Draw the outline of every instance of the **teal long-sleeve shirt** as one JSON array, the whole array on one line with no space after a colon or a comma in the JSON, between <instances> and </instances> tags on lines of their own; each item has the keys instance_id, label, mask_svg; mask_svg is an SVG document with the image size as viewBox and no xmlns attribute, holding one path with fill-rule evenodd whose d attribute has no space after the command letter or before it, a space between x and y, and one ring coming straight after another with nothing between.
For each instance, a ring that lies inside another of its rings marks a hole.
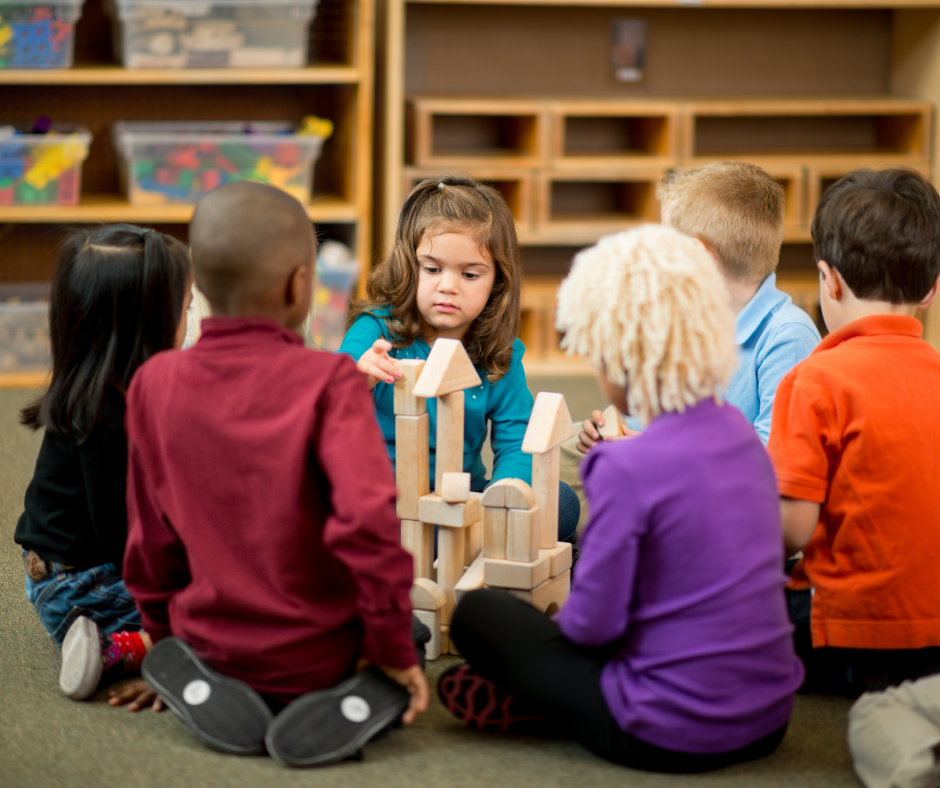
<instances>
[{"instance_id":1,"label":"teal long-sleeve shirt","mask_svg":"<svg viewBox=\"0 0 940 788\"><path fill-rule=\"evenodd\" d=\"M527 386L522 361L525 347L517 338L513 344L512 360L509 371L496 383L487 382L485 371L477 367L482 383L465 391L464 452L464 471L470 473L472 482L477 489L486 478L486 469L482 461L481 452L489 427L491 431L491 446L494 456L493 481L503 478L519 478L531 484L531 457L521 451L522 440L533 408L533 398ZM379 338L391 339L384 317L389 314L386 309L359 316L345 335L339 351L351 355L356 362ZM395 417L393 409L393 385L381 382L372 389L379 424L386 441L391 459L395 463ZM420 338L408 347L391 349L390 356L402 359L427 359L431 347ZM429 399L430 477L433 490L435 470L436 423L436 399Z\"/></svg>"}]
</instances>

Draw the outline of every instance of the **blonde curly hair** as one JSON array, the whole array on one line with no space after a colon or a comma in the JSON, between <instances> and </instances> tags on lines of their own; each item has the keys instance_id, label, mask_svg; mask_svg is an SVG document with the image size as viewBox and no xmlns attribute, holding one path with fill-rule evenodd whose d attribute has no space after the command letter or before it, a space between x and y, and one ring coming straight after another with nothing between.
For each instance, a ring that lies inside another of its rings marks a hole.
<instances>
[{"instance_id":1,"label":"blonde curly hair","mask_svg":"<svg viewBox=\"0 0 940 788\"><path fill-rule=\"evenodd\" d=\"M734 321L727 288L712 256L699 244L670 227L649 225L602 238L596 245L576 255L570 272L559 289L556 327L565 333L562 345L567 351L587 357L595 368L615 384L627 386L627 410L645 424L663 412L680 411L707 397L717 398L738 364L734 339Z\"/></svg>"}]
</instances>

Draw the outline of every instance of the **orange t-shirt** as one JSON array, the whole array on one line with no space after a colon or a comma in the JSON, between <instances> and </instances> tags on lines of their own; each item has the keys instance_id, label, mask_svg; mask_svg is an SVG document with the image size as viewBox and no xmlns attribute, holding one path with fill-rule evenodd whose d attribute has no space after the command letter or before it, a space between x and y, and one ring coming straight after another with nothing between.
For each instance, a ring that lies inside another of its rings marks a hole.
<instances>
[{"instance_id":1,"label":"orange t-shirt","mask_svg":"<svg viewBox=\"0 0 940 788\"><path fill-rule=\"evenodd\" d=\"M812 645L872 649L913 649L940 645L940 355L921 339L922 326L914 317L881 315L855 320L824 338L815 351L781 381L776 394L768 449L774 464L781 496L821 503L820 521L804 551L802 568L814 589L811 617Z\"/></svg>"}]
</instances>

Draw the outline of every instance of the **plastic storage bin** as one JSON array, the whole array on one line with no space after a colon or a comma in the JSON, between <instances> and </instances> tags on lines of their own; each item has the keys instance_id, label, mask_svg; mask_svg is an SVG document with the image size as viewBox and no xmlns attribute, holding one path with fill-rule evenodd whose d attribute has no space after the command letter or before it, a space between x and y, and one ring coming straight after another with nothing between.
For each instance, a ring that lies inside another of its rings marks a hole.
<instances>
[{"instance_id":1,"label":"plastic storage bin","mask_svg":"<svg viewBox=\"0 0 940 788\"><path fill-rule=\"evenodd\" d=\"M60 0L53 2L46 0L0 0L0 69L38 69L69 68L73 65L74 42L74 27L80 16L84 0Z\"/></svg>"},{"instance_id":2,"label":"plastic storage bin","mask_svg":"<svg viewBox=\"0 0 940 788\"><path fill-rule=\"evenodd\" d=\"M0 285L0 372L46 370L51 364L48 318L48 285L43 283L15 283Z\"/></svg>"},{"instance_id":3,"label":"plastic storage bin","mask_svg":"<svg viewBox=\"0 0 940 788\"><path fill-rule=\"evenodd\" d=\"M114 21L115 46L126 68L215 68L302 67L308 63L309 28L316 11L317 0L112 0L109 4Z\"/></svg>"},{"instance_id":4,"label":"plastic storage bin","mask_svg":"<svg viewBox=\"0 0 940 788\"><path fill-rule=\"evenodd\" d=\"M335 241L325 241L320 248L318 256L313 305L311 313L309 343L321 350L338 350L344 336L352 292L358 278L359 266L348 247Z\"/></svg>"},{"instance_id":5,"label":"plastic storage bin","mask_svg":"<svg viewBox=\"0 0 940 788\"><path fill-rule=\"evenodd\" d=\"M275 183L303 201L309 200L313 186L313 166L319 157L324 137L316 134L296 133L290 123L262 122L226 122L210 123L155 122L151 123L118 123L113 127L114 145L119 154L122 185L131 204L194 203L209 191L232 180L253 180Z\"/></svg>"},{"instance_id":6,"label":"plastic storage bin","mask_svg":"<svg viewBox=\"0 0 940 788\"><path fill-rule=\"evenodd\" d=\"M75 205L79 202L82 164L87 157L92 135L86 128L77 126L54 125L48 134L21 133L13 127L0 125L0 205Z\"/></svg>"}]
</instances>

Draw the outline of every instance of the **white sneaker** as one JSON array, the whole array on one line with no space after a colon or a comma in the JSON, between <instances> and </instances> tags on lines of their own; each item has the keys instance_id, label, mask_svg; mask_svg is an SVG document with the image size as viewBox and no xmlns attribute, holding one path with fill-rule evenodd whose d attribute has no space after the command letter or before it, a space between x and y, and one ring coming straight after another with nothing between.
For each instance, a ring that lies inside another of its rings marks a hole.
<instances>
[{"instance_id":1,"label":"white sneaker","mask_svg":"<svg viewBox=\"0 0 940 788\"><path fill-rule=\"evenodd\" d=\"M84 700L94 694L99 684L103 670L99 632L96 623L87 617L81 616L71 625L63 642L59 684L63 693L73 700Z\"/></svg>"}]
</instances>

